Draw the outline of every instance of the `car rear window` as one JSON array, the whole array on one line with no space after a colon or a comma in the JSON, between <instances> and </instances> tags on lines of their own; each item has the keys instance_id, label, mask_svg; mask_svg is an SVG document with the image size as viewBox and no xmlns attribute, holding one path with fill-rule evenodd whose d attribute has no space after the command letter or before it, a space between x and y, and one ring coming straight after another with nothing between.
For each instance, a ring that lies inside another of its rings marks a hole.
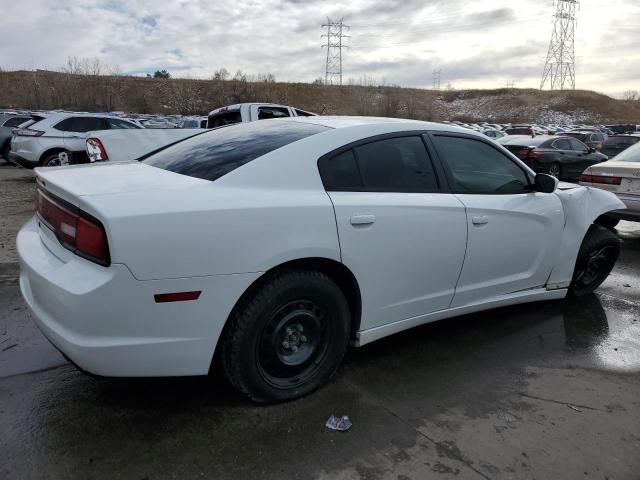
<instances>
[{"instance_id":1,"label":"car rear window","mask_svg":"<svg viewBox=\"0 0 640 480\"><path fill-rule=\"evenodd\" d=\"M8 127L16 127L32 119L30 118L32 117L11 117L1 126Z\"/></svg>"},{"instance_id":2,"label":"car rear window","mask_svg":"<svg viewBox=\"0 0 640 480\"><path fill-rule=\"evenodd\" d=\"M242 122L241 114L239 110L235 111L228 111L224 113L215 114L208 117L208 121L207 128L214 128L222 126L234 124Z\"/></svg>"},{"instance_id":3,"label":"car rear window","mask_svg":"<svg viewBox=\"0 0 640 480\"><path fill-rule=\"evenodd\" d=\"M212 181L259 157L284 146L305 138L332 129L326 126L288 121L259 122L245 123L223 127L192 137L168 147L145 159L143 163L180 174Z\"/></svg>"}]
</instances>

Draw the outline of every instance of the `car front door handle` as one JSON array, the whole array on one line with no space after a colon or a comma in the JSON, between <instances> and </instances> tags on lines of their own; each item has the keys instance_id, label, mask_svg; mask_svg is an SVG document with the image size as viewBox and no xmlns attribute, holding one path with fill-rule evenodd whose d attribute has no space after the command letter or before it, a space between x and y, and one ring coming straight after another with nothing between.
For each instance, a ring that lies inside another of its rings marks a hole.
<instances>
[{"instance_id":1,"label":"car front door handle","mask_svg":"<svg viewBox=\"0 0 640 480\"><path fill-rule=\"evenodd\" d=\"M375 221L375 215L355 215L357 216L352 216L350 217L350 221L351 225L357 226L362 225L369 225L374 223Z\"/></svg>"},{"instance_id":2,"label":"car front door handle","mask_svg":"<svg viewBox=\"0 0 640 480\"><path fill-rule=\"evenodd\" d=\"M488 223L489 221L488 217L486 216L475 216L473 217L472 218L472 223L475 225L483 225Z\"/></svg>"}]
</instances>

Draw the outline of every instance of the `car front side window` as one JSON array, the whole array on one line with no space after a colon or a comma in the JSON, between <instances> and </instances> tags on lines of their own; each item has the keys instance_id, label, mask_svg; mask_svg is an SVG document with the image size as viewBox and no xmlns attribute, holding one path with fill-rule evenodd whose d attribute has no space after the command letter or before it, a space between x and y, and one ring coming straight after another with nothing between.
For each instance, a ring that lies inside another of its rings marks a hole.
<instances>
[{"instance_id":1,"label":"car front side window","mask_svg":"<svg viewBox=\"0 0 640 480\"><path fill-rule=\"evenodd\" d=\"M466 137L460 137L444 135L433 135L433 140L439 156L447 171L451 188L454 193L465 194L518 194L531 192L532 188L529 178L525 171L514 161L494 147L484 142Z\"/></svg>"}]
</instances>

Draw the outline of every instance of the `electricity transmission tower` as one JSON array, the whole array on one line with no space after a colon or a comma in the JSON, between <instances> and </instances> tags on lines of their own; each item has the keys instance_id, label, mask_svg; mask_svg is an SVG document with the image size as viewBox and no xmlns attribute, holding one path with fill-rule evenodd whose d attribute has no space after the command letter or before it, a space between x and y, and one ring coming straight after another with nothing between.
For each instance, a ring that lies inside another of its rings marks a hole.
<instances>
[{"instance_id":1,"label":"electricity transmission tower","mask_svg":"<svg viewBox=\"0 0 640 480\"><path fill-rule=\"evenodd\" d=\"M441 84L441 75L442 71L440 70L435 70L432 72L433 76L433 90L440 90Z\"/></svg>"},{"instance_id":2,"label":"electricity transmission tower","mask_svg":"<svg viewBox=\"0 0 640 480\"><path fill-rule=\"evenodd\" d=\"M350 30L350 26L344 24L342 19L334 23L330 18L327 18L327 23L321 26L327 29L327 33L321 36L326 37L327 43L322 47L327 49L326 55L325 84L337 84L342 85L343 74L342 71L342 48L349 48L343 43L343 39L350 37L342 32Z\"/></svg>"},{"instance_id":3,"label":"electricity transmission tower","mask_svg":"<svg viewBox=\"0 0 640 480\"><path fill-rule=\"evenodd\" d=\"M540 89L548 83L551 90L575 89L575 53L574 49L575 39L575 29L577 24L576 11L579 7L579 0L555 0L556 10L553 31L544 68Z\"/></svg>"}]
</instances>

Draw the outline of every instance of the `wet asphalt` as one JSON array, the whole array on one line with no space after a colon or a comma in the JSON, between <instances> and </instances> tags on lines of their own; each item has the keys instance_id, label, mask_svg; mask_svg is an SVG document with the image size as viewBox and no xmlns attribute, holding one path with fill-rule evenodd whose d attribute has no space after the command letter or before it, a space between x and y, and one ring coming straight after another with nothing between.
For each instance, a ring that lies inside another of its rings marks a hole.
<instances>
[{"instance_id":1,"label":"wet asphalt","mask_svg":"<svg viewBox=\"0 0 640 480\"><path fill-rule=\"evenodd\" d=\"M237 396L221 377L125 380L92 378L67 363L36 330L18 291L15 265L0 267L0 479L47 478L114 479L396 479L640 479L640 224L623 223L619 229L624 249L614 272L594 296L505 308L429 324L351 351L334 382L304 399L271 407L256 406ZM348 415L355 426L347 433L328 431L323 424L330 414Z\"/></svg>"}]
</instances>

